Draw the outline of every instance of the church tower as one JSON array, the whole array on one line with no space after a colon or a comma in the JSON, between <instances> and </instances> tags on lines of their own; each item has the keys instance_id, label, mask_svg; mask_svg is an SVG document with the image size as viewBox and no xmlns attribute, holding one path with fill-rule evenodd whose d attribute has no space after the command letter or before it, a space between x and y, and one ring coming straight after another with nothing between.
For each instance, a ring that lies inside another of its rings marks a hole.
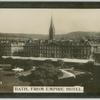
<instances>
[{"instance_id":1,"label":"church tower","mask_svg":"<svg viewBox=\"0 0 100 100\"><path fill-rule=\"evenodd\" d=\"M52 17L51 16L51 21L49 31L49 40L54 40L55 38L55 27L54 26Z\"/></svg>"}]
</instances>

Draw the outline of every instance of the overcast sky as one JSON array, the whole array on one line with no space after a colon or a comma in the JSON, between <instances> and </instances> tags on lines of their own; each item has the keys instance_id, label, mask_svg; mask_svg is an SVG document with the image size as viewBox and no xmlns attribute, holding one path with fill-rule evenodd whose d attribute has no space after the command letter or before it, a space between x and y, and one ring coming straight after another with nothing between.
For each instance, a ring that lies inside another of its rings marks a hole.
<instances>
[{"instance_id":1,"label":"overcast sky","mask_svg":"<svg viewBox=\"0 0 100 100\"><path fill-rule=\"evenodd\" d=\"M55 28L56 34L63 33L68 33L74 31L100 31L100 9L0 9L0 32L7 33L26 33L44 34L48 34L48 30L49 30L51 16L53 17L53 21Z\"/></svg>"}]
</instances>

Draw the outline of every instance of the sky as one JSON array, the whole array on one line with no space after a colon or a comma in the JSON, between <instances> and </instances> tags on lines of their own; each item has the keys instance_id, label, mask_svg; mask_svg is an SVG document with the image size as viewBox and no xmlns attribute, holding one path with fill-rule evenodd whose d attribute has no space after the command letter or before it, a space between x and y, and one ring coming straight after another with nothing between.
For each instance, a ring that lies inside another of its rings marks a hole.
<instances>
[{"instance_id":1,"label":"sky","mask_svg":"<svg viewBox=\"0 0 100 100\"><path fill-rule=\"evenodd\" d=\"M55 33L58 34L63 34L75 31L87 31L96 32L100 32L100 9L0 9L0 32L7 33L21 33L38 34L48 34L49 30L50 23L51 17L52 15L54 25L55 27Z\"/></svg>"}]
</instances>

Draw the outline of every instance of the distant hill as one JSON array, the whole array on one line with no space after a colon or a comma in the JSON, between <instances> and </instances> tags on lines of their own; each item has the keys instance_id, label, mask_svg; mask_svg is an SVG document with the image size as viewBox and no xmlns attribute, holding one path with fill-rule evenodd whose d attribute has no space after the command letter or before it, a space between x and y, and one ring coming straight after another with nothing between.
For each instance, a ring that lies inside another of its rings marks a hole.
<instances>
[{"instance_id":1,"label":"distant hill","mask_svg":"<svg viewBox=\"0 0 100 100\"><path fill-rule=\"evenodd\" d=\"M67 40L72 39L73 40L88 39L100 39L100 32L89 32L79 31L75 31L77 32L73 32L64 34L60 34L58 35L56 34L55 38L60 40L63 39ZM17 33L19 34L15 33L0 33L0 39L5 38L6 40L6 38L10 40L18 40L18 39L22 40L23 38L23 40L34 39L48 39L48 33L47 35L39 34L31 34Z\"/></svg>"},{"instance_id":2,"label":"distant hill","mask_svg":"<svg viewBox=\"0 0 100 100\"><path fill-rule=\"evenodd\" d=\"M78 31L69 33L66 34L58 35L57 34L56 39L67 39L65 40L69 39L67 40L71 39L74 40L87 39L95 39L100 38L100 32L85 32L81 31Z\"/></svg>"},{"instance_id":3,"label":"distant hill","mask_svg":"<svg viewBox=\"0 0 100 100\"><path fill-rule=\"evenodd\" d=\"M11 40L14 39L14 40L19 39L27 40L28 39L46 39L47 37L47 35L35 34L30 34L18 33L19 34L15 33L0 33L0 38L6 38Z\"/></svg>"}]
</instances>

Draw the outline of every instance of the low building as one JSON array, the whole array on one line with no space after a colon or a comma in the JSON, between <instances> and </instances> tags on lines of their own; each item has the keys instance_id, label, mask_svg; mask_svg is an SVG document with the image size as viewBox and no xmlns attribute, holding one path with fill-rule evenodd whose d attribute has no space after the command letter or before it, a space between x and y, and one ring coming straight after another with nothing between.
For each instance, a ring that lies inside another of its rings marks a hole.
<instances>
[{"instance_id":1,"label":"low building","mask_svg":"<svg viewBox=\"0 0 100 100\"><path fill-rule=\"evenodd\" d=\"M13 42L11 42L11 54L12 56L16 56L20 55L21 52L22 54L24 47L25 43L21 41L22 42L15 41Z\"/></svg>"},{"instance_id":2,"label":"low building","mask_svg":"<svg viewBox=\"0 0 100 100\"><path fill-rule=\"evenodd\" d=\"M24 44L26 43L22 42L14 41L12 42L8 40L0 40L0 56L18 56L19 55L20 56L19 52L20 53L21 52L22 53L24 48Z\"/></svg>"},{"instance_id":3,"label":"low building","mask_svg":"<svg viewBox=\"0 0 100 100\"><path fill-rule=\"evenodd\" d=\"M3 40L1 40L0 43L0 56L11 56L11 45L10 41L5 40L7 41Z\"/></svg>"}]
</instances>

